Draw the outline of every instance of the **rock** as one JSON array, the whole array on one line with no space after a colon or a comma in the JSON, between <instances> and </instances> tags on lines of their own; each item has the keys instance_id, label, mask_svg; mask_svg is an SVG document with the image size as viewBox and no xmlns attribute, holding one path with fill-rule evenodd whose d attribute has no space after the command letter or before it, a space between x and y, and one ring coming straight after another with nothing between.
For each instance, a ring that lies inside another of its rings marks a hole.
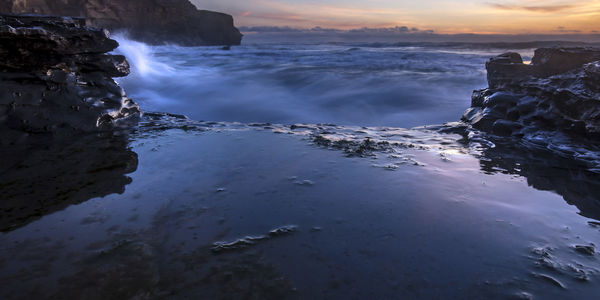
<instances>
[{"instance_id":1,"label":"rock","mask_svg":"<svg viewBox=\"0 0 600 300\"><path fill-rule=\"evenodd\" d=\"M0 13L24 14L28 13L65 16L84 17L87 21L87 25L106 28L112 31L127 31L130 38L151 44L160 44L173 43L187 46L210 45L237 45L241 43L242 35L234 25L233 17L226 14L198 9L188 0L65 0L59 1L51 0L24 1L20 0L8 0L0 6Z\"/></svg>"},{"instance_id":2,"label":"rock","mask_svg":"<svg viewBox=\"0 0 600 300\"><path fill-rule=\"evenodd\" d=\"M586 79L585 84L591 89L600 90L600 62L593 62L595 63L591 63L584 66L584 70Z\"/></svg>"},{"instance_id":3,"label":"rock","mask_svg":"<svg viewBox=\"0 0 600 300\"><path fill-rule=\"evenodd\" d=\"M139 107L131 100L112 78L129 75L129 65L124 56L104 54L118 47L117 42L109 38L109 33L105 30L86 27L83 19L63 17L19 16L0 15L0 131L10 131L24 133L64 133L68 135L74 132L95 132L128 126L137 123L140 113ZM2 139L3 145L11 139Z\"/></svg>"},{"instance_id":4,"label":"rock","mask_svg":"<svg viewBox=\"0 0 600 300\"><path fill-rule=\"evenodd\" d=\"M269 237L274 237L284 235L295 232L298 230L298 226L294 225L287 225L271 230L269 233Z\"/></svg>"},{"instance_id":5,"label":"rock","mask_svg":"<svg viewBox=\"0 0 600 300\"><path fill-rule=\"evenodd\" d=\"M563 290L567 290L567 286L557 279L549 275L543 274L535 274L533 275Z\"/></svg>"},{"instance_id":6,"label":"rock","mask_svg":"<svg viewBox=\"0 0 600 300\"><path fill-rule=\"evenodd\" d=\"M519 123L510 121L508 120L501 120L501 119L495 121L492 126L492 132L497 135L502 136L509 136L511 135L515 132L521 129L522 127Z\"/></svg>"},{"instance_id":7,"label":"rock","mask_svg":"<svg viewBox=\"0 0 600 300\"><path fill-rule=\"evenodd\" d=\"M563 73L582 67L586 64L591 62L600 60L600 50L591 48L575 47L577 48L541 48L536 50L532 60L532 64L535 68L536 75L542 77L546 77Z\"/></svg>"},{"instance_id":8,"label":"rock","mask_svg":"<svg viewBox=\"0 0 600 300\"><path fill-rule=\"evenodd\" d=\"M513 295L516 297L514 297L515 299L528 300L533 300L534 298L532 294L525 292L520 292Z\"/></svg>"},{"instance_id":9,"label":"rock","mask_svg":"<svg viewBox=\"0 0 600 300\"><path fill-rule=\"evenodd\" d=\"M595 254L595 247L592 245L576 245L575 248L576 251L580 253L585 255L592 256Z\"/></svg>"},{"instance_id":10,"label":"rock","mask_svg":"<svg viewBox=\"0 0 600 300\"><path fill-rule=\"evenodd\" d=\"M531 66L524 64L521 55L513 52L508 52L492 58L486 63L486 67L488 74L487 76L490 87L495 87L500 85L504 82L515 80L520 80L532 74Z\"/></svg>"},{"instance_id":11,"label":"rock","mask_svg":"<svg viewBox=\"0 0 600 300\"><path fill-rule=\"evenodd\" d=\"M486 63L489 87L473 93L471 108L467 110L462 119L476 129L500 135L523 136L541 131L561 132L571 137L593 140L600 136L600 48L541 48L536 50L531 65L525 64L518 53L506 53L493 58Z\"/></svg>"},{"instance_id":12,"label":"rock","mask_svg":"<svg viewBox=\"0 0 600 300\"><path fill-rule=\"evenodd\" d=\"M259 242L282 236L290 234L296 232L298 229L298 227L294 225L287 225L271 230L267 235L251 236L247 236L236 240L231 242L215 242L211 250L214 254L218 254L234 250L240 250L248 248L255 245Z\"/></svg>"}]
</instances>

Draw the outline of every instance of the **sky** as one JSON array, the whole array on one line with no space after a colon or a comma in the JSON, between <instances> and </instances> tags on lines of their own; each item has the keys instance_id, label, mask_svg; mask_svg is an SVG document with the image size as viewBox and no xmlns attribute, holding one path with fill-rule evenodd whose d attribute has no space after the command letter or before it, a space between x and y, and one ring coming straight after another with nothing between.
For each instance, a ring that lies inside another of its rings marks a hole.
<instances>
[{"instance_id":1,"label":"sky","mask_svg":"<svg viewBox=\"0 0 600 300\"><path fill-rule=\"evenodd\" d=\"M307 29L316 27L341 29L370 28L388 28L405 27L423 32L432 31L438 34L456 34L465 33L490 34L600 34L600 0L577 0L573 1L555 0L466 0L462 1L418 0L405 1L399 0L190 0L200 8L223 12L233 15L237 26L245 28L272 26L279 27L303 28Z\"/></svg>"}]
</instances>

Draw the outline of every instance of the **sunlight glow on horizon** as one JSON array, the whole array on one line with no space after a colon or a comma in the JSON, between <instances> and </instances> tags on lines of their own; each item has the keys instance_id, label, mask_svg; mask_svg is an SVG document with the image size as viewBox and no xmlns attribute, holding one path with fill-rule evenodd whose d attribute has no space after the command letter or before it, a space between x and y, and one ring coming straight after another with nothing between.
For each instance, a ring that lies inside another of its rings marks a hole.
<instances>
[{"instance_id":1,"label":"sunlight glow on horizon","mask_svg":"<svg viewBox=\"0 0 600 300\"><path fill-rule=\"evenodd\" d=\"M431 30L443 34L463 33L510 34L553 34L600 33L600 0L577 0L573 1L553 0L546 1L542 0L478 0L454 1L428 0L421 1L373 0L247 0L243 2L236 0L191 0L195 5L202 9L216 10L233 15L237 26L288 26L298 28L311 28L316 27L344 29L350 29L366 27L375 28L403 26L414 27L424 30Z\"/></svg>"}]
</instances>

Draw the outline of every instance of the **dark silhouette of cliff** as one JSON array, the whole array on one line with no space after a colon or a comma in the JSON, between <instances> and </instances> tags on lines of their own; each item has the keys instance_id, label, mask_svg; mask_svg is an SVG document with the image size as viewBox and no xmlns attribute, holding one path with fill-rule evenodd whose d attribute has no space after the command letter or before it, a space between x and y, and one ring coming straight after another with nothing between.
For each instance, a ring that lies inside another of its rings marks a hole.
<instances>
[{"instance_id":1,"label":"dark silhouette of cliff","mask_svg":"<svg viewBox=\"0 0 600 300\"><path fill-rule=\"evenodd\" d=\"M187 46L212 45L237 45L241 43L242 35L234 25L233 17L226 14L198 9L188 0L65 0L61 1L51 0L5 0L0 3L0 13L57 15L61 16L84 17L91 26L106 28L112 31L127 31L132 39L151 44L161 44L172 43Z\"/></svg>"}]
</instances>

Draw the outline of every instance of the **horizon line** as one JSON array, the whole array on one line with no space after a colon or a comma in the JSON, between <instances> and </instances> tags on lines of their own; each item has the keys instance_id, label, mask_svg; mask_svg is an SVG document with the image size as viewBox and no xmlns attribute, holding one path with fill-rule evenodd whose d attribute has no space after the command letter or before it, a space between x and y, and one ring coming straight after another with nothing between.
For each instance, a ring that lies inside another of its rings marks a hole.
<instances>
[{"instance_id":1,"label":"horizon line","mask_svg":"<svg viewBox=\"0 0 600 300\"><path fill-rule=\"evenodd\" d=\"M404 26L372 27L367 26L352 28L342 28L315 26L311 27L297 27L285 25L283 26L258 25L254 26L242 25L244 26L237 26L240 32L247 34L264 33L391 33L410 35L428 35L449 36L472 35L499 36L530 36L534 35L545 36L600 36L600 30L591 30L587 31L575 30L568 30L563 27L559 27L552 31L542 32L526 32L514 33L516 32L504 33L485 31L479 32L475 31L455 32L440 32L430 29L422 29L415 27Z\"/></svg>"}]
</instances>

